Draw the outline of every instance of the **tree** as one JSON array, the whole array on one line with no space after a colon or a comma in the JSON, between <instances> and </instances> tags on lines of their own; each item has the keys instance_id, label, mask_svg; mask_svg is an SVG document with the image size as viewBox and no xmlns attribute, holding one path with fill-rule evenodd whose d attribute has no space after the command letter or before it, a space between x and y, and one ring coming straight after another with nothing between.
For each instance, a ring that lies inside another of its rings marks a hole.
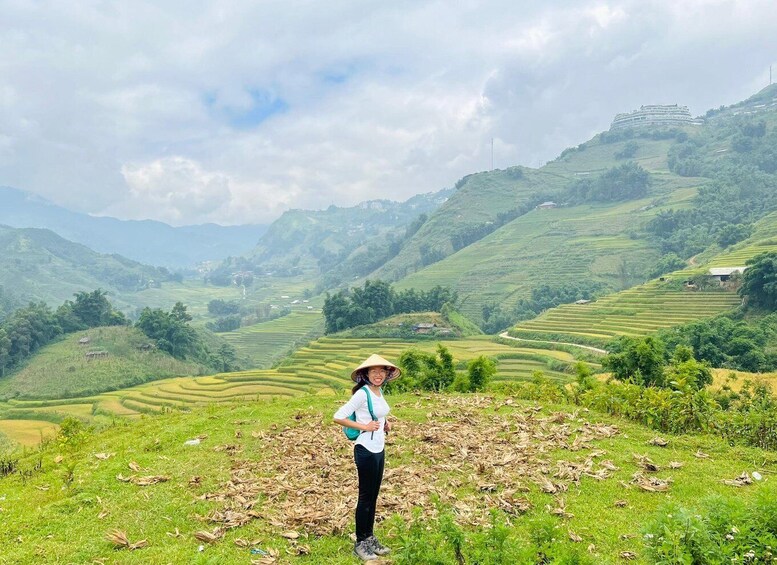
<instances>
[{"instance_id":1,"label":"tree","mask_svg":"<svg viewBox=\"0 0 777 565\"><path fill-rule=\"evenodd\" d=\"M0 377L4 376L6 367L9 363L10 359L10 353L11 341L8 337L6 331L2 328L0 328Z\"/></svg>"},{"instance_id":2,"label":"tree","mask_svg":"<svg viewBox=\"0 0 777 565\"><path fill-rule=\"evenodd\" d=\"M665 381L668 384L679 390L683 390L687 388L695 390L699 390L712 383L712 375L709 365L696 360L693 356L693 351L691 347L680 345L674 351L672 362L666 370Z\"/></svg>"},{"instance_id":3,"label":"tree","mask_svg":"<svg viewBox=\"0 0 777 565\"><path fill-rule=\"evenodd\" d=\"M495 362L489 358L482 355L468 362L467 369L469 380L469 391L476 392L485 390L490 380L495 376L497 369Z\"/></svg>"},{"instance_id":4,"label":"tree","mask_svg":"<svg viewBox=\"0 0 777 565\"><path fill-rule=\"evenodd\" d=\"M643 386L656 386L661 387L665 386L664 373L664 343L660 340L651 336L640 339L624 337L615 342L612 353L604 357L601 365L612 372L614 378L625 382L629 382Z\"/></svg>"},{"instance_id":5,"label":"tree","mask_svg":"<svg viewBox=\"0 0 777 565\"><path fill-rule=\"evenodd\" d=\"M179 301L169 313L159 309L144 308L135 326L150 338L155 340L158 348L169 353L179 359L185 359L189 357L198 358L203 356L205 348L194 330L188 324L192 317L186 312L186 306Z\"/></svg>"},{"instance_id":6,"label":"tree","mask_svg":"<svg viewBox=\"0 0 777 565\"><path fill-rule=\"evenodd\" d=\"M227 343L223 343L217 351L216 356L217 365L220 371L227 372L235 370L237 363L236 364L237 358L236 351L233 346Z\"/></svg>"},{"instance_id":7,"label":"tree","mask_svg":"<svg viewBox=\"0 0 777 565\"><path fill-rule=\"evenodd\" d=\"M743 273L742 284L739 290L740 295L747 298L748 305L760 306L770 310L777 308L777 253L771 252L760 254L747 261L748 269Z\"/></svg>"}]
</instances>

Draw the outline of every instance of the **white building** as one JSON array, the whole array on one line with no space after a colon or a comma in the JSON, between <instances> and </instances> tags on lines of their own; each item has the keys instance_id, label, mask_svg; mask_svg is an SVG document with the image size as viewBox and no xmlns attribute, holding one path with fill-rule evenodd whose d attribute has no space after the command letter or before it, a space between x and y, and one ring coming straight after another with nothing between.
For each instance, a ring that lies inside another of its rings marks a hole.
<instances>
[{"instance_id":1,"label":"white building","mask_svg":"<svg viewBox=\"0 0 777 565\"><path fill-rule=\"evenodd\" d=\"M616 115L611 125L611 130L632 127L655 125L687 125L700 123L692 118L687 106L681 106L675 104L671 105L642 105L639 110L635 110L629 113L620 113Z\"/></svg>"}]
</instances>

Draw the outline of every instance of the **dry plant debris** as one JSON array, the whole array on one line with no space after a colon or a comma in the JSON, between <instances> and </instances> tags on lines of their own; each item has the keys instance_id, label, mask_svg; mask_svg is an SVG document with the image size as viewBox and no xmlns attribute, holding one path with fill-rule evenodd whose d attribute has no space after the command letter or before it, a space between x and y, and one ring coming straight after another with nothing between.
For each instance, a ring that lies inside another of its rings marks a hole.
<instances>
[{"instance_id":1,"label":"dry plant debris","mask_svg":"<svg viewBox=\"0 0 777 565\"><path fill-rule=\"evenodd\" d=\"M118 549L123 549L136 550L147 546L148 542L144 539L134 543L130 542L126 532L116 529L106 534L106 540L110 542Z\"/></svg>"},{"instance_id":2,"label":"dry plant debris","mask_svg":"<svg viewBox=\"0 0 777 565\"><path fill-rule=\"evenodd\" d=\"M126 477L119 473L116 477L116 479L122 482L126 482L134 484L138 486L148 486L150 485L169 481L170 477L162 475L155 475L140 477L132 476Z\"/></svg>"},{"instance_id":3,"label":"dry plant debris","mask_svg":"<svg viewBox=\"0 0 777 565\"><path fill-rule=\"evenodd\" d=\"M667 446L669 442L665 439L661 437L654 437L647 443L650 445L661 447L665 447Z\"/></svg>"},{"instance_id":4,"label":"dry plant debris","mask_svg":"<svg viewBox=\"0 0 777 565\"><path fill-rule=\"evenodd\" d=\"M208 543L214 543L223 537L225 530L217 526L212 532L201 530L194 533L194 537L200 541Z\"/></svg>"},{"instance_id":5,"label":"dry plant debris","mask_svg":"<svg viewBox=\"0 0 777 565\"><path fill-rule=\"evenodd\" d=\"M606 453L593 447L593 441L617 435L617 427L586 422L575 414L557 413L543 419L537 407L508 411L496 411L507 403L483 396L455 397L435 396L429 424L397 425L397 438L388 438L386 465L377 516L378 522L395 513L410 520L414 508L420 508L425 519L435 519L438 511L433 498L452 508L460 525L485 526L490 522L489 510L496 507L515 515L531 509L529 501L519 496L533 483L542 491L553 494L564 493L584 476L605 480L614 466L594 461ZM250 435L261 444L262 456L256 461L236 458L243 449L237 445L219 449L232 458L231 477L216 490L198 497L222 504L203 518L222 528L236 528L260 517L292 541L292 551L304 551L289 534L330 535L350 531L358 492L352 445L335 425L314 431L302 424L311 418L303 418ZM547 453L561 449L581 452L573 461L548 461ZM559 498L559 515L570 517Z\"/></svg>"},{"instance_id":6,"label":"dry plant debris","mask_svg":"<svg viewBox=\"0 0 777 565\"><path fill-rule=\"evenodd\" d=\"M95 458L99 459L100 460L106 460L115 455L115 453L98 453L94 454Z\"/></svg>"},{"instance_id":7,"label":"dry plant debris","mask_svg":"<svg viewBox=\"0 0 777 565\"><path fill-rule=\"evenodd\" d=\"M658 472L661 468L653 462L648 456L644 455L634 454L633 452L632 456L636 463L646 471L651 472Z\"/></svg>"},{"instance_id":8,"label":"dry plant debris","mask_svg":"<svg viewBox=\"0 0 777 565\"><path fill-rule=\"evenodd\" d=\"M670 479L660 479L656 477L646 477L639 472L635 473L631 482L635 484L643 490L650 492L664 492L669 490Z\"/></svg>"},{"instance_id":9,"label":"dry plant debris","mask_svg":"<svg viewBox=\"0 0 777 565\"><path fill-rule=\"evenodd\" d=\"M722 482L727 485L739 487L748 485L752 484L752 479L748 472L744 472L734 479L724 479Z\"/></svg>"}]
</instances>

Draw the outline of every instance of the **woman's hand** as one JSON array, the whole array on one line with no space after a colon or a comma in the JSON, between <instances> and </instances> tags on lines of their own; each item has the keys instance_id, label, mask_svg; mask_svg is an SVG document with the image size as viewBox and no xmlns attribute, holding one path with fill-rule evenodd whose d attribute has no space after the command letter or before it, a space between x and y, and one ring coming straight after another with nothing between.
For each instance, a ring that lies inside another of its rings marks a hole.
<instances>
[{"instance_id":1,"label":"woman's hand","mask_svg":"<svg viewBox=\"0 0 777 565\"><path fill-rule=\"evenodd\" d=\"M391 431L392 427L391 422L387 419L385 420L384 429L384 433L387 434Z\"/></svg>"},{"instance_id":2,"label":"woman's hand","mask_svg":"<svg viewBox=\"0 0 777 565\"><path fill-rule=\"evenodd\" d=\"M365 424L364 425L363 430L369 432L371 432L376 431L380 429L380 422L378 421L370 421L369 423Z\"/></svg>"}]
</instances>

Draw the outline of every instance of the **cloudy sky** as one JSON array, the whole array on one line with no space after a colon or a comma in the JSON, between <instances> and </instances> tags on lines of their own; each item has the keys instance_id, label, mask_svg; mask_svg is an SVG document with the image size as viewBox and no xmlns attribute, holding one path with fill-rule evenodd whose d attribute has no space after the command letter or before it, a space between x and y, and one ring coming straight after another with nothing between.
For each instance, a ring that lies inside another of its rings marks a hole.
<instances>
[{"instance_id":1,"label":"cloudy sky","mask_svg":"<svg viewBox=\"0 0 777 565\"><path fill-rule=\"evenodd\" d=\"M210 222L228 224L269 222L288 208L321 208L376 198L401 199L453 185L462 175L490 168L492 137L497 169L517 164L536 167L609 126L613 114L651 103L687 104L694 115L744 99L768 84L770 63L777 69L777 12L773 0L496 1L216 1L184 0L144 2L0 0L0 184L27 190L75 210L123 218L160 220L177 225Z\"/></svg>"}]
</instances>

